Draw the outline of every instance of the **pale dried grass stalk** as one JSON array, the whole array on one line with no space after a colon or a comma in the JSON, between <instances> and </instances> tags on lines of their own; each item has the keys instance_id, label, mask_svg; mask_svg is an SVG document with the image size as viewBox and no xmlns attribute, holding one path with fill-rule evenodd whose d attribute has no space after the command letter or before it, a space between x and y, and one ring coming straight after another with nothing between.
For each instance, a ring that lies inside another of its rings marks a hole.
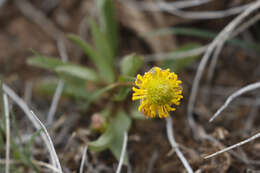
<instances>
[{"instance_id":1,"label":"pale dried grass stalk","mask_svg":"<svg viewBox=\"0 0 260 173\"><path fill-rule=\"evenodd\" d=\"M231 33L231 37L230 38L236 37L238 35L242 32L244 31L254 24L259 20L260 20L260 14L258 14L256 15L247 21L245 22L238 28ZM209 72L207 76L207 80L210 81L212 78L216 67L217 61L219 55L221 50L222 50L223 44L221 46L220 45L216 51L218 53L215 53L209 66Z\"/></svg>"},{"instance_id":2,"label":"pale dried grass stalk","mask_svg":"<svg viewBox=\"0 0 260 173\"><path fill-rule=\"evenodd\" d=\"M4 92L3 96L4 106L5 118L6 124L5 122L6 130L6 154L5 159L6 157L5 173L9 173L10 169L10 162L9 164L10 160L10 118L9 107L7 95Z\"/></svg>"},{"instance_id":3,"label":"pale dried grass stalk","mask_svg":"<svg viewBox=\"0 0 260 173\"><path fill-rule=\"evenodd\" d=\"M119 163L117 168L116 173L120 173L121 171L122 165L123 167L123 163L125 156L126 150L128 138L127 132L125 132L124 135L124 139L122 149L121 151Z\"/></svg>"},{"instance_id":4,"label":"pale dried grass stalk","mask_svg":"<svg viewBox=\"0 0 260 173\"><path fill-rule=\"evenodd\" d=\"M64 85L64 81L60 79L56 88L52 101L47 117L47 124L52 124L53 120L54 120L54 116L56 112L59 101L63 91ZM68 56L67 51L65 45L65 41L63 37L61 36L60 36L57 41L57 45L62 62L67 62L68 60Z\"/></svg>"},{"instance_id":5,"label":"pale dried grass stalk","mask_svg":"<svg viewBox=\"0 0 260 173\"><path fill-rule=\"evenodd\" d=\"M167 9L171 8L176 9L181 9L193 7L202 5L206 3L208 3L213 0L186 0L186 1L168 2L161 1L157 2L139 2L139 3L131 1L131 2L136 3L137 3L139 9L143 10L152 11L161 11L165 9L165 6L169 6L168 7Z\"/></svg>"},{"instance_id":6,"label":"pale dried grass stalk","mask_svg":"<svg viewBox=\"0 0 260 173\"><path fill-rule=\"evenodd\" d=\"M86 156L88 148L87 146L85 147L84 148L83 152L80 166L80 170L79 173L83 173L84 169L84 165L86 158Z\"/></svg>"},{"instance_id":7,"label":"pale dried grass stalk","mask_svg":"<svg viewBox=\"0 0 260 173\"><path fill-rule=\"evenodd\" d=\"M240 147L240 146L245 144L256 139L260 137L260 133L257 133L257 134L247 139L236 144L229 147L223 149L219 151L205 157L205 159L208 159L212 157L216 156L220 154L228 151L235 148Z\"/></svg>"},{"instance_id":8,"label":"pale dried grass stalk","mask_svg":"<svg viewBox=\"0 0 260 173\"><path fill-rule=\"evenodd\" d=\"M201 55L203 53L207 50L208 45L204 46L203 46L189 50L181 52L169 53L163 53L148 55L145 56L144 61L147 62L153 61L164 60L171 59L169 60L181 59L189 57Z\"/></svg>"},{"instance_id":9,"label":"pale dried grass stalk","mask_svg":"<svg viewBox=\"0 0 260 173\"><path fill-rule=\"evenodd\" d=\"M60 163L60 162L55 149L53 143L49 134L46 128L43 124L33 112L32 110L31 113L36 122L42 127L40 128L44 130L43 131L45 134L47 138L50 148L51 152L50 150L50 153L53 157L55 159L56 167L58 168L59 172L60 173L62 173L62 169Z\"/></svg>"},{"instance_id":10,"label":"pale dried grass stalk","mask_svg":"<svg viewBox=\"0 0 260 173\"><path fill-rule=\"evenodd\" d=\"M204 20L209 19L213 19L222 18L230 16L241 13L242 12L252 5L253 5L253 3L249 3L244 5L239 6L230 8L230 9L218 11L204 11L200 12L186 11L180 10L183 8L185 8L189 6L198 6L204 3L207 3L207 1L202 1L202 3L193 4L189 4L185 5L181 4L179 7L173 4L173 5L167 2L159 2L143 3L141 4L133 1L131 2L136 8L140 8L147 11L164 11L169 13L183 18L192 19ZM181 2L184 3L186 2Z\"/></svg>"},{"instance_id":11,"label":"pale dried grass stalk","mask_svg":"<svg viewBox=\"0 0 260 173\"><path fill-rule=\"evenodd\" d=\"M209 46L202 59L200 62L199 66L194 79L192 87L188 105L188 120L189 124L193 131L195 139L199 137L198 136L196 130L197 125L196 124L192 115L198 90L199 88L200 81L205 68L210 57L214 51L216 47L223 44L229 37L230 36L232 31L248 16L260 7L260 1L257 1L252 4L241 14L229 23L218 35Z\"/></svg>"},{"instance_id":12,"label":"pale dried grass stalk","mask_svg":"<svg viewBox=\"0 0 260 173\"><path fill-rule=\"evenodd\" d=\"M260 88L260 82L255 82L257 83L250 84L244 87L243 87L229 96L225 102L217 111L209 121L211 122L219 115L220 115L221 112L229 105L231 101L243 94L250 91Z\"/></svg>"},{"instance_id":13,"label":"pale dried grass stalk","mask_svg":"<svg viewBox=\"0 0 260 173\"><path fill-rule=\"evenodd\" d=\"M191 167L186 159L180 150L177 143L176 143L173 132L172 121L172 119L169 115L166 119L166 124L167 136L169 141L172 148L176 153L178 157L181 161L185 168L188 173L193 173L193 171Z\"/></svg>"},{"instance_id":14,"label":"pale dried grass stalk","mask_svg":"<svg viewBox=\"0 0 260 173\"><path fill-rule=\"evenodd\" d=\"M36 120L34 115L33 115L31 111L27 105L24 100L23 100L10 88L5 84L3 84L2 88L5 93L23 110L25 114L29 119L33 125L37 130L41 130L42 128L41 124ZM55 157L56 152L53 153L53 149L47 135L43 132L40 133L40 134L49 152L51 157L51 161L53 166L58 168L60 172L62 172L59 162L55 161L57 160L57 154Z\"/></svg>"}]
</instances>

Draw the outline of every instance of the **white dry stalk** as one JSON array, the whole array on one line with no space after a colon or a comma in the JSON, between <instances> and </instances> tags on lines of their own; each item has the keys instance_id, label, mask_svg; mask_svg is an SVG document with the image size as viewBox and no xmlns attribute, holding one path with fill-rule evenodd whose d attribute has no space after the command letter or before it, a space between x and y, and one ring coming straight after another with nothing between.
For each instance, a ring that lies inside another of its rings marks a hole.
<instances>
[{"instance_id":1,"label":"white dry stalk","mask_svg":"<svg viewBox=\"0 0 260 173\"><path fill-rule=\"evenodd\" d=\"M22 99L10 88L5 84L3 84L2 88L4 92L5 93L23 110L25 114L29 119L32 123L34 127L38 130L41 130L42 128L40 124L35 120L34 116L31 112L29 108L23 99ZM59 165L60 164L56 162L56 159L52 150L51 145L48 139L48 138L44 132L40 132L40 134L50 154L51 158L52 165L57 168L61 167L57 165ZM60 170L61 172L61 169Z\"/></svg>"},{"instance_id":2,"label":"white dry stalk","mask_svg":"<svg viewBox=\"0 0 260 173\"><path fill-rule=\"evenodd\" d=\"M54 120L54 116L56 112L59 101L60 98L64 87L64 81L60 79L56 88L52 101L47 117L47 124L52 124L53 120ZM63 37L60 36L57 41L57 45L62 62L67 62L68 60L68 56L64 42L65 41Z\"/></svg>"},{"instance_id":3,"label":"white dry stalk","mask_svg":"<svg viewBox=\"0 0 260 173\"><path fill-rule=\"evenodd\" d=\"M255 82L257 83L250 84L244 87L243 87L229 96L225 102L217 111L209 121L211 122L226 108L227 108L231 101L243 94L250 91L260 88L260 82Z\"/></svg>"},{"instance_id":4,"label":"white dry stalk","mask_svg":"<svg viewBox=\"0 0 260 173\"><path fill-rule=\"evenodd\" d=\"M0 0L0 7L1 7L5 4L7 0Z\"/></svg>"},{"instance_id":5,"label":"white dry stalk","mask_svg":"<svg viewBox=\"0 0 260 173\"><path fill-rule=\"evenodd\" d=\"M124 134L124 137L122 149L121 151L119 163L117 168L116 173L120 173L121 171L122 165L123 167L123 163L125 156L126 150L128 138L128 135L126 131Z\"/></svg>"},{"instance_id":6,"label":"white dry stalk","mask_svg":"<svg viewBox=\"0 0 260 173\"><path fill-rule=\"evenodd\" d=\"M209 67L207 78L207 79L209 83L211 79L212 79L216 66L218 58L221 52L224 45L224 42L221 43L221 44L217 46L216 51L214 53L210 64Z\"/></svg>"},{"instance_id":7,"label":"white dry stalk","mask_svg":"<svg viewBox=\"0 0 260 173\"><path fill-rule=\"evenodd\" d=\"M205 159L208 159L215 156L230 150L238 147L247 143L260 137L260 133L257 133L257 134L247 139L236 144L229 147L223 149L219 151L205 157Z\"/></svg>"},{"instance_id":8,"label":"white dry stalk","mask_svg":"<svg viewBox=\"0 0 260 173\"><path fill-rule=\"evenodd\" d=\"M5 119L6 123L5 122L6 130L6 156L5 156L6 158L5 173L9 173L10 169L10 163L9 165L10 159L10 117L9 108L7 95L4 92L3 96L4 106L5 115Z\"/></svg>"},{"instance_id":9,"label":"white dry stalk","mask_svg":"<svg viewBox=\"0 0 260 173\"><path fill-rule=\"evenodd\" d=\"M57 173L59 173L59 170L55 167L54 167L51 165L47 163L40 161L39 161L32 159L32 163L34 163L36 165L44 167L49 169ZM9 163L12 164L20 164L23 162L15 160L10 160ZM0 157L0 164L5 164L3 165L7 164L6 161L6 159L1 159Z\"/></svg>"},{"instance_id":10,"label":"white dry stalk","mask_svg":"<svg viewBox=\"0 0 260 173\"><path fill-rule=\"evenodd\" d=\"M26 81L25 86L24 94L23 98L28 105L30 105L31 101L32 95L33 82L31 81Z\"/></svg>"},{"instance_id":11,"label":"white dry stalk","mask_svg":"<svg viewBox=\"0 0 260 173\"><path fill-rule=\"evenodd\" d=\"M227 17L233 15L238 14L245 10L252 5L254 4L252 3L250 3L236 7L233 7L229 9L220 11L206 11L200 12L184 11L180 10L182 9L165 2L156 2L158 3L149 4L150 8L145 8L145 10L154 11L164 11L169 13L183 18L192 19L200 19L198 20L207 19L214 19ZM135 5L137 9L140 5L136 2L131 4Z\"/></svg>"},{"instance_id":12,"label":"white dry stalk","mask_svg":"<svg viewBox=\"0 0 260 173\"><path fill-rule=\"evenodd\" d=\"M178 157L181 161L185 168L188 173L193 173L193 171L191 167L186 159L180 150L177 143L176 143L173 132L172 119L169 115L166 119L166 124L167 136L169 141L172 148L176 153Z\"/></svg>"},{"instance_id":13,"label":"white dry stalk","mask_svg":"<svg viewBox=\"0 0 260 173\"><path fill-rule=\"evenodd\" d=\"M201 78L205 68L209 59L216 47L224 43L228 38L231 34L231 33L243 20L253 12L259 8L260 8L260 0L258 0L244 11L243 13L238 16L227 25L218 35L209 46L202 59L200 62L199 66L194 79L188 104L188 121L195 135L195 137L199 137L196 133L196 127L197 127L192 114L193 112L194 107Z\"/></svg>"},{"instance_id":14,"label":"white dry stalk","mask_svg":"<svg viewBox=\"0 0 260 173\"><path fill-rule=\"evenodd\" d=\"M40 166L45 167L51 170L56 173L60 173L59 169L58 169L52 165L49 164L41 161L33 160L32 159L32 163L33 163Z\"/></svg>"},{"instance_id":15,"label":"white dry stalk","mask_svg":"<svg viewBox=\"0 0 260 173\"><path fill-rule=\"evenodd\" d=\"M52 124L53 120L54 120L54 116L56 112L59 100L63 90L64 86L64 82L63 80L60 80L59 79L58 84L55 91L51 104L47 117L47 124Z\"/></svg>"},{"instance_id":16,"label":"white dry stalk","mask_svg":"<svg viewBox=\"0 0 260 173\"><path fill-rule=\"evenodd\" d=\"M51 155L53 155L54 158L58 169L59 171L59 173L62 173L62 170L59 159L58 158L57 154L52 141L50 136L46 128L43 124L33 112L32 110L31 113L33 117L41 127L42 130L43 128L43 131L45 134L47 138L49 145L50 143Z\"/></svg>"},{"instance_id":17,"label":"white dry stalk","mask_svg":"<svg viewBox=\"0 0 260 173\"><path fill-rule=\"evenodd\" d=\"M203 53L207 50L208 45L200 47L185 51L181 52L169 53L163 53L148 55L145 56L144 61L147 62L153 61L164 60L171 59L169 60L177 59L181 59L193 56L197 56Z\"/></svg>"},{"instance_id":18,"label":"white dry stalk","mask_svg":"<svg viewBox=\"0 0 260 173\"><path fill-rule=\"evenodd\" d=\"M83 173L84 169L84 165L86 158L86 156L88 148L87 146L85 147L84 148L83 152L80 166L80 170L79 173Z\"/></svg>"},{"instance_id":19,"label":"white dry stalk","mask_svg":"<svg viewBox=\"0 0 260 173\"><path fill-rule=\"evenodd\" d=\"M232 38L238 35L242 32L244 31L254 24L259 20L260 20L260 14L255 15L253 18L252 18L245 22L238 28L232 33L231 32L231 37L229 38ZM219 55L222 48L224 44L223 44L219 46L216 51L218 53L215 53L212 59L211 63L209 67L209 71L207 77L208 83L212 78L216 67L218 56Z\"/></svg>"},{"instance_id":20,"label":"white dry stalk","mask_svg":"<svg viewBox=\"0 0 260 173\"><path fill-rule=\"evenodd\" d=\"M186 0L186 1L168 2L161 1L157 2L139 2L137 5L138 8L142 10L153 11L161 11L166 5L172 7L179 9L189 8L192 7L199 6L203 4L208 3L213 0ZM134 2L132 3L136 3L138 2Z\"/></svg>"}]
</instances>

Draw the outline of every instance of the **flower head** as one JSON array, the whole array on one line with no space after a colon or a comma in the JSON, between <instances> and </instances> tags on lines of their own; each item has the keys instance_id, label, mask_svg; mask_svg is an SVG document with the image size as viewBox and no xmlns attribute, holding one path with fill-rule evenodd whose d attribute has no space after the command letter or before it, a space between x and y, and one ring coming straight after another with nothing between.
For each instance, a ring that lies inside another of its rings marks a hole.
<instances>
[{"instance_id":1,"label":"flower head","mask_svg":"<svg viewBox=\"0 0 260 173\"><path fill-rule=\"evenodd\" d=\"M140 99L140 105L138 109L141 113L142 111L145 116L152 118L156 117L156 115L158 112L159 118L164 118L168 116L168 112L176 110L171 106L180 104L180 100L183 98L182 93L182 87L179 85L183 82L180 81L175 73L171 73L169 69L163 70L159 67L155 67L148 71L142 76L138 74L135 83L138 88L134 87L132 88L134 92L131 100L136 100Z\"/></svg>"}]
</instances>

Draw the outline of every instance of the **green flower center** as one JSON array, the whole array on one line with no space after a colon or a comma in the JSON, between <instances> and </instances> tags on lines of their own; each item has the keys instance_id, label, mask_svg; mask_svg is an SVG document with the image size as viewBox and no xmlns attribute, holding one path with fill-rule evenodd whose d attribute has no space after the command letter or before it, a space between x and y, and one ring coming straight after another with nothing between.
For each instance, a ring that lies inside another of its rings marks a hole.
<instances>
[{"instance_id":1,"label":"green flower center","mask_svg":"<svg viewBox=\"0 0 260 173\"><path fill-rule=\"evenodd\" d=\"M171 101L173 97L172 98L173 89L170 84L169 81L158 79L154 78L156 79L150 80L147 86L147 99L151 104L162 105L169 104Z\"/></svg>"}]
</instances>

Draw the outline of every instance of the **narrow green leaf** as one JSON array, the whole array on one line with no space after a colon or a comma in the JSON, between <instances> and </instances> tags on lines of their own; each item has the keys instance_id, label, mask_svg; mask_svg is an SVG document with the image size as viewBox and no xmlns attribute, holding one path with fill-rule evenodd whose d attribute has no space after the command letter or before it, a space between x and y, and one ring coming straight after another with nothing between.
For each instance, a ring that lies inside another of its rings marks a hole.
<instances>
[{"instance_id":1,"label":"narrow green leaf","mask_svg":"<svg viewBox=\"0 0 260 173\"><path fill-rule=\"evenodd\" d=\"M131 88L129 87L123 87L121 88L120 88L119 92L114 96L114 100L117 101L121 101L125 99L128 95L128 94L131 90Z\"/></svg>"},{"instance_id":2,"label":"narrow green leaf","mask_svg":"<svg viewBox=\"0 0 260 173\"><path fill-rule=\"evenodd\" d=\"M89 147L90 150L98 152L104 150L108 148L110 144L113 139L113 137L114 135L111 127L109 127L104 134L101 135L96 141L90 142L88 143Z\"/></svg>"},{"instance_id":3,"label":"narrow green leaf","mask_svg":"<svg viewBox=\"0 0 260 173\"><path fill-rule=\"evenodd\" d=\"M115 14L115 8L112 0L96 0L98 10L99 14L99 21L102 29L105 34L108 41L109 41L109 46L110 44L114 53L112 54L116 55L118 50L118 35L117 24Z\"/></svg>"},{"instance_id":4,"label":"narrow green leaf","mask_svg":"<svg viewBox=\"0 0 260 173\"><path fill-rule=\"evenodd\" d=\"M56 66L55 70L57 73L61 73L67 75L68 75L79 78L84 80L88 80L97 82L98 81L98 77L95 71L92 70L86 67L85 67L78 65L61 65L57 67Z\"/></svg>"},{"instance_id":5,"label":"narrow green leaf","mask_svg":"<svg viewBox=\"0 0 260 173\"><path fill-rule=\"evenodd\" d=\"M78 100L86 100L90 99L91 95L91 94L86 88L84 85L80 85L76 84L74 85L70 83L66 82L65 82L63 90L62 95L63 96L71 98ZM54 93L56 89L58 83L58 79L56 78L52 79L40 80L36 83L35 89L39 92L46 96L53 96Z\"/></svg>"},{"instance_id":6,"label":"narrow green leaf","mask_svg":"<svg viewBox=\"0 0 260 173\"><path fill-rule=\"evenodd\" d=\"M124 138L124 133L128 131L131 125L131 120L129 116L124 112L123 111L119 111L116 117L111 124L112 127L113 125L113 131L114 137L112 141L109 146L109 148L117 159L118 161L120 158L120 156L123 144ZM127 164L128 160L127 154L126 156L125 154L124 163L125 164Z\"/></svg>"},{"instance_id":7,"label":"narrow green leaf","mask_svg":"<svg viewBox=\"0 0 260 173\"><path fill-rule=\"evenodd\" d=\"M99 28L96 23L93 19L90 19L90 27L92 35L93 40L96 48L98 52L99 52L102 57L102 58L104 61L112 66L114 65L114 61L115 55L111 46L111 45L107 39L104 33L102 33L99 29Z\"/></svg>"},{"instance_id":8,"label":"narrow green leaf","mask_svg":"<svg viewBox=\"0 0 260 173\"><path fill-rule=\"evenodd\" d=\"M123 58L120 63L120 70L122 75L120 76L119 80L120 82L131 81L135 80L134 75L135 77L137 73L140 68L142 67L143 63L143 58L139 56L134 54L131 54L124 57ZM116 94L114 99L117 101L121 101L125 99L130 91L131 91L130 87L122 87L117 94Z\"/></svg>"},{"instance_id":9,"label":"narrow green leaf","mask_svg":"<svg viewBox=\"0 0 260 173\"><path fill-rule=\"evenodd\" d=\"M100 73L100 75L104 78L102 79L108 83L109 83L113 82L115 79L113 68L110 63L106 63L101 55L96 51L86 42L82 40L79 36L73 34L69 34L71 35L68 35L68 38L74 42L76 44L83 49L84 53L91 59L98 69Z\"/></svg>"},{"instance_id":10,"label":"narrow green leaf","mask_svg":"<svg viewBox=\"0 0 260 173\"><path fill-rule=\"evenodd\" d=\"M42 68L49 70L54 71L57 66L64 65L64 63L60 60L56 58L48 57L38 57L32 56L27 59L27 64Z\"/></svg>"},{"instance_id":11,"label":"narrow green leaf","mask_svg":"<svg viewBox=\"0 0 260 173\"><path fill-rule=\"evenodd\" d=\"M120 63L120 67L121 73L122 75L131 76L135 76L139 69L142 67L143 63L143 58L139 56L134 54L130 54L130 55L125 56Z\"/></svg>"}]
</instances>

